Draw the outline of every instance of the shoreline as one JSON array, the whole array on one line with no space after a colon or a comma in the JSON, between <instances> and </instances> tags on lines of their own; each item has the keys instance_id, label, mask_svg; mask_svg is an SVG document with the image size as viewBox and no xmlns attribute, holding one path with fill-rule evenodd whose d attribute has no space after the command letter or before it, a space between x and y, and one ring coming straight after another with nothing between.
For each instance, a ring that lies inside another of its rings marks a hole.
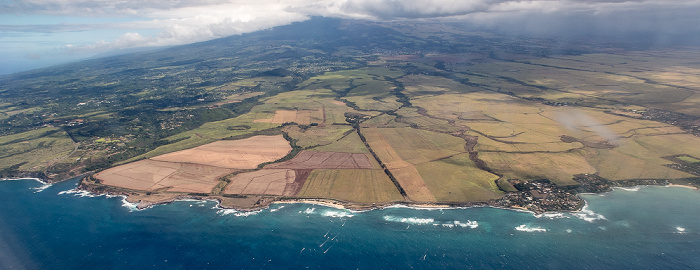
<instances>
[{"instance_id":1,"label":"shoreline","mask_svg":"<svg viewBox=\"0 0 700 270\"><path fill-rule=\"evenodd\" d=\"M666 187L679 187L691 189L700 190L700 188L691 185L675 184L671 183L665 186Z\"/></svg>"},{"instance_id":2,"label":"shoreline","mask_svg":"<svg viewBox=\"0 0 700 270\"><path fill-rule=\"evenodd\" d=\"M294 198L277 198L268 201L260 205L254 205L250 207L240 207L226 206L225 197L215 196L210 197L185 194L161 194L167 196L163 200L145 201L137 197L144 195L139 193L132 194L122 191L116 192L112 190L98 191L82 185L82 178L74 189L74 193L85 192L93 196L121 197L123 201L124 206L138 211L147 209L158 205L162 205L180 201L210 201L216 203L216 208L222 210L234 210L243 213L255 212L267 209L276 204L302 204L317 205L340 210L345 210L353 212L362 212L381 209L392 208L408 208L418 210L464 209L478 207L488 207L519 212L526 212L534 215L538 215L546 213L580 213L587 205L585 199L580 197L584 204L579 208L575 210L539 211L533 211L523 206L504 206L496 204L495 200L484 202L470 202L450 204L451 203L439 203L403 202L399 201L375 203L356 203L330 199ZM632 187L656 186L661 187L677 187L689 189L700 190L696 186L669 183L662 185L636 185ZM0 181L10 181L31 180L36 181L44 185L53 185L38 178L16 178L0 179ZM580 193L576 195L593 194L603 194L614 191L615 187L611 191L588 193Z\"/></svg>"},{"instance_id":3,"label":"shoreline","mask_svg":"<svg viewBox=\"0 0 700 270\"><path fill-rule=\"evenodd\" d=\"M533 214L538 215L549 213L579 213L586 208L587 204L586 199L579 197L584 203L578 209L572 210L540 211L534 211L522 206L509 206L505 207L494 203L495 201L459 203L454 204L438 203L387 202L381 203L371 203L367 204L348 202L332 199L290 198L286 198L269 201L266 204L252 207L235 207L227 206L221 197L214 197L208 198L201 196L185 195L172 194L177 196L167 200L148 202L139 201L135 202L129 200L129 194L111 194L107 192L108 195L124 197L124 201L134 205L137 210L144 210L159 205L180 201L192 200L201 201L209 201L216 202L216 208L222 210L233 210L243 213L256 212L267 209L276 204L302 204L317 205L340 210L345 210L353 212L361 212L391 208L406 208L418 210L462 209L481 207L489 207L493 208ZM674 184L666 184L664 185L635 185L634 187L656 186L661 187L679 187L700 190L694 186ZM604 194L615 190L593 193L579 193L582 194Z\"/></svg>"},{"instance_id":4,"label":"shoreline","mask_svg":"<svg viewBox=\"0 0 700 270\"><path fill-rule=\"evenodd\" d=\"M53 184L39 178L27 177L25 178L4 178L0 179L0 181L12 181L29 180L33 180L45 185L48 185Z\"/></svg>"}]
</instances>

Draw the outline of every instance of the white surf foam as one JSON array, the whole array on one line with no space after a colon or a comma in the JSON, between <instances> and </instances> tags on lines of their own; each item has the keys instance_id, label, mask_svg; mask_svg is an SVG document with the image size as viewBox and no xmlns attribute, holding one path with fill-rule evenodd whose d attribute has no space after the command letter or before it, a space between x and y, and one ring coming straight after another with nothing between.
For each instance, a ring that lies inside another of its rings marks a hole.
<instances>
[{"instance_id":1,"label":"white surf foam","mask_svg":"<svg viewBox=\"0 0 700 270\"><path fill-rule=\"evenodd\" d=\"M87 197L91 198L103 196L107 198L115 198L119 197L122 198L122 206L130 210L130 212L144 210L137 207L138 203L132 203L127 201L127 196L121 195L111 195L106 193L100 194L94 194L88 191L76 189L75 187L74 189L71 189L58 192L58 195L71 195L81 197Z\"/></svg>"},{"instance_id":2,"label":"white surf foam","mask_svg":"<svg viewBox=\"0 0 700 270\"><path fill-rule=\"evenodd\" d=\"M138 211L139 211L138 207L136 206L139 204L135 203L132 203L127 201L127 197L125 196L121 196L122 198L122 206L125 207L131 211L129 212Z\"/></svg>"},{"instance_id":3,"label":"white surf foam","mask_svg":"<svg viewBox=\"0 0 700 270\"><path fill-rule=\"evenodd\" d=\"M69 190L61 191L57 194L59 195L72 194L73 196L86 197L95 197L104 195L106 194L100 194L96 195L89 192L90 191L80 190L76 188L75 188Z\"/></svg>"},{"instance_id":4,"label":"white surf foam","mask_svg":"<svg viewBox=\"0 0 700 270\"><path fill-rule=\"evenodd\" d=\"M262 212L262 210L258 210L256 211L249 211L234 213L235 216L240 217L246 217L258 214Z\"/></svg>"},{"instance_id":5,"label":"white surf foam","mask_svg":"<svg viewBox=\"0 0 700 270\"><path fill-rule=\"evenodd\" d=\"M32 188L37 191L33 192L35 193L38 193L43 191L48 188L52 186L52 184L46 184L42 185L43 186Z\"/></svg>"},{"instance_id":6,"label":"white surf foam","mask_svg":"<svg viewBox=\"0 0 700 270\"><path fill-rule=\"evenodd\" d=\"M330 217L343 218L351 217L355 216L349 211L335 210L325 210L322 214L322 216Z\"/></svg>"},{"instance_id":7,"label":"white surf foam","mask_svg":"<svg viewBox=\"0 0 700 270\"><path fill-rule=\"evenodd\" d=\"M317 209L315 208L311 207L313 208L308 208L303 211L303 213L308 214L314 213L313 212Z\"/></svg>"},{"instance_id":8,"label":"white surf foam","mask_svg":"<svg viewBox=\"0 0 700 270\"><path fill-rule=\"evenodd\" d=\"M469 228L474 229L478 227L479 225L477 221L473 221L469 220L465 223L463 223L459 221L454 221L454 224L463 228Z\"/></svg>"},{"instance_id":9,"label":"white surf foam","mask_svg":"<svg viewBox=\"0 0 700 270\"><path fill-rule=\"evenodd\" d=\"M635 192L639 191L640 187L638 186L634 186L636 187L617 187L616 189L622 190L624 191Z\"/></svg>"},{"instance_id":10,"label":"white surf foam","mask_svg":"<svg viewBox=\"0 0 700 270\"><path fill-rule=\"evenodd\" d=\"M47 183L38 178L9 178L7 179L0 179L0 181L16 181L29 180L33 180L38 182L42 184L47 184Z\"/></svg>"},{"instance_id":11,"label":"white surf foam","mask_svg":"<svg viewBox=\"0 0 700 270\"><path fill-rule=\"evenodd\" d=\"M434 219L430 218L423 218L411 217L405 218L407 217L402 217L390 216L388 215L383 217L385 221L393 222L408 223L406 224L423 225L432 224L434 223Z\"/></svg>"},{"instance_id":12,"label":"white surf foam","mask_svg":"<svg viewBox=\"0 0 700 270\"><path fill-rule=\"evenodd\" d=\"M540 227L530 227L525 224L523 224L516 227L515 228L516 230L526 232L545 232L548 230Z\"/></svg>"},{"instance_id":13,"label":"white surf foam","mask_svg":"<svg viewBox=\"0 0 700 270\"><path fill-rule=\"evenodd\" d=\"M273 212L274 212L278 211L286 206L283 205L281 205L276 208L271 208L270 211Z\"/></svg>"},{"instance_id":14,"label":"white surf foam","mask_svg":"<svg viewBox=\"0 0 700 270\"><path fill-rule=\"evenodd\" d=\"M382 208L388 209L393 208L401 208L417 210L424 210L433 211L438 210L457 209L462 209L465 207L427 207L411 206L399 204L393 204L395 205L390 205Z\"/></svg>"},{"instance_id":15,"label":"white surf foam","mask_svg":"<svg viewBox=\"0 0 700 270\"><path fill-rule=\"evenodd\" d=\"M606 220L608 219L604 216L600 214L598 214L589 209L587 205L580 210L581 211L571 213L571 215L583 220L593 223L594 221L601 220Z\"/></svg>"},{"instance_id":16,"label":"white surf foam","mask_svg":"<svg viewBox=\"0 0 700 270\"><path fill-rule=\"evenodd\" d=\"M555 219L570 218L570 216L569 216L564 213L560 213L554 212L556 213L551 213L535 214L534 216L537 218L542 218Z\"/></svg>"},{"instance_id":17,"label":"white surf foam","mask_svg":"<svg viewBox=\"0 0 700 270\"><path fill-rule=\"evenodd\" d=\"M237 213L238 213L238 211L234 209L221 209L217 211L217 214L221 215L221 216L234 214Z\"/></svg>"},{"instance_id":18,"label":"white surf foam","mask_svg":"<svg viewBox=\"0 0 700 270\"><path fill-rule=\"evenodd\" d=\"M232 215L233 215L237 217L246 217L250 216L255 215L262 212L262 210L252 211L240 211L233 209L221 209L216 212L221 216Z\"/></svg>"}]
</instances>

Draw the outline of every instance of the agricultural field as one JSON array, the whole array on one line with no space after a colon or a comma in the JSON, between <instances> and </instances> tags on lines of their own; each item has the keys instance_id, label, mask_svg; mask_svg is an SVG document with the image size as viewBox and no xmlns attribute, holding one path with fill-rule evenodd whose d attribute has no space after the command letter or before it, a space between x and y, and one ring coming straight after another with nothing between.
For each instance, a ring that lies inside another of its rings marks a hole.
<instances>
[{"instance_id":1,"label":"agricultural field","mask_svg":"<svg viewBox=\"0 0 700 270\"><path fill-rule=\"evenodd\" d=\"M237 171L256 168L260 164L277 160L288 154L292 150L288 143L282 136L256 136L245 139L228 141L219 141L186 150L174 152L139 161L134 162L108 169L97 174L93 177L101 184L133 190L178 192L209 193L221 182L221 178ZM254 183L250 188L257 192L270 192L275 194L279 193L279 185L273 186L267 191L267 186L271 184ZM292 172L292 181L295 176ZM284 191L284 183L281 190ZM267 181L264 177L260 179ZM280 181L271 181L276 183Z\"/></svg>"},{"instance_id":2,"label":"agricultural field","mask_svg":"<svg viewBox=\"0 0 700 270\"><path fill-rule=\"evenodd\" d=\"M695 157L685 156L678 156L677 158L685 162L692 163L700 163L700 159L694 158Z\"/></svg>"},{"instance_id":3,"label":"agricultural field","mask_svg":"<svg viewBox=\"0 0 700 270\"><path fill-rule=\"evenodd\" d=\"M456 202L487 201L491 199L496 199L501 197L503 193L499 191L495 181L500 177L477 168L473 161L470 160L468 154L462 154L439 160L419 164L415 166L427 186L435 196L436 200L442 202Z\"/></svg>"},{"instance_id":4,"label":"agricultural field","mask_svg":"<svg viewBox=\"0 0 700 270\"><path fill-rule=\"evenodd\" d=\"M152 160L143 160L108 169L99 173L94 176L101 184L133 190L148 191L154 191L208 193L218 184L219 178L236 171L232 169L218 167L185 163L167 162Z\"/></svg>"},{"instance_id":5,"label":"agricultural field","mask_svg":"<svg viewBox=\"0 0 700 270\"><path fill-rule=\"evenodd\" d=\"M426 164L465 153L466 140L451 135L410 128L363 128L362 131L368 143L379 158L396 178L410 200L422 202L428 202L441 201L441 199L450 198L449 190L440 188L444 181L449 183L449 179L436 180L434 176L437 172L429 172L423 168L429 168ZM428 175L430 181L426 181L422 175ZM467 181L463 181L464 186L472 184ZM421 175L419 167L424 169Z\"/></svg>"},{"instance_id":6,"label":"agricultural field","mask_svg":"<svg viewBox=\"0 0 700 270\"><path fill-rule=\"evenodd\" d=\"M296 192L292 186L294 183L297 176L294 170L284 169L266 169L257 171L238 174L230 178L230 182L226 187L223 194L246 194L288 196L294 195Z\"/></svg>"},{"instance_id":7,"label":"agricultural field","mask_svg":"<svg viewBox=\"0 0 700 270\"><path fill-rule=\"evenodd\" d=\"M335 37L312 37L300 42L270 39L263 33L233 37L212 47L205 43L178 48L183 54L155 52L75 64L0 78L0 176L36 175L47 179L63 180L82 173L93 174L87 181L99 190L113 188L145 201L188 194L207 196L245 208L257 208L279 199L333 199L360 206L398 202L434 204L461 204L496 200L515 189L510 180L548 180L561 187L578 185L575 175L592 174L610 181L659 180L696 181L699 173L682 167L699 161L700 151L700 70L698 49L683 48L634 51L621 48L578 45L569 53L538 39L515 39L505 43L498 35L469 32L448 25L364 24L378 33L397 31L403 35L366 35L352 43ZM341 27L331 30L349 38L358 34ZM439 44L454 44L448 50Z\"/></svg>"},{"instance_id":8,"label":"agricultural field","mask_svg":"<svg viewBox=\"0 0 700 270\"><path fill-rule=\"evenodd\" d=\"M450 121L446 119L440 119L432 118L421 113L421 110L417 108L402 108L396 111L397 115L398 113L397 121L401 122L420 129L431 130L441 132L445 132L450 133L460 131L460 128L450 123Z\"/></svg>"},{"instance_id":9,"label":"agricultural field","mask_svg":"<svg viewBox=\"0 0 700 270\"><path fill-rule=\"evenodd\" d=\"M399 81L404 85L406 94L413 98L416 98L430 96L438 96L451 93L467 93L475 91L481 91L482 89L472 86L466 85L450 79L442 77L425 75L407 75L400 78Z\"/></svg>"},{"instance_id":10,"label":"agricultural field","mask_svg":"<svg viewBox=\"0 0 700 270\"><path fill-rule=\"evenodd\" d=\"M315 126L302 127L294 125L283 127L283 131L287 133L291 138L297 139L297 145L306 149L313 149L335 143L336 142L350 135L354 131L351 126L345 125L332 125L323 127Z\"/></svg>"},{"instance_id":11,"label":"agricultural field","mask_svg":"<svg viewBox=\"0 0 700 270\"><path fill-rule=\"evenodd\" d=\"M331 169L321 169L312 171L301 190L297 196L301 198L325 198L334 199L347 202L362 203L382 203L403 201L403 198L387 176L382 170Z\"/></svg>"},{"instance_id":12,"label":"agricultural field","mask_svg":"<svg viewBox=\"0 0 700 270\"><path fill-rule=\"evenodd\" d=\"M363 121L361 126L364 128L379 128L377 127L386 128L397 128L410 127L410 124L404 123L399 121L396 116L391 115L387 114L383 114L376 116Z\"/></svg>"},{"instance_id":13,"label":"agricultural field","mask_svg":"<svg viewBox=\"0 0 700 270\"><path fill-rule=\"evenodd\" d=\"M304 125L308 125L312 123L316 123L323 122L323 118L322 111L316 110L276 110L272 118L266 119L256 119L254 122L277 124L288 123L292 122Z\"/></svg>"},{"instance_id":14,"label":"agricultural field","mask_svg":"<svg viewBox=\"0 0 700 270\"><path fill-rule=\"evenodd\" d=\"M190 149L170 153L150 158L153 160L170 162L200 164L224 168L239 169L251 169L255 168L260 164L274 161L283 157L292 150L287 141L280 135L276 136L257 136L245 139L226 141L218 141Z\"/></svg>"},{"instance_id":15,"label":"agricultural field","mask_svg":"<svg viewBox=\"0 0 700 270\"><path fill-rule=\"evenodd\" d=\"M492 90L529 98L542 98L552 102L574 105L578 104L603 108L617 107L654 108L700 116L700 110L695 106L700 97L698 90L700 84L697 79L699 71L689 56L696 56L697 52L680 50L670 53L662 51L630 52L619 54L588 54L577 56L564 56L511 61L499 61L475 65L468 70L481 76L469 77L472 82L483 85Z\"/></svg>"},{"instance_id":16,"label":"agricultural field","mask_svg":"<svg viewBox=\"0 0 700 270\"><path fill-rule=\"evenodd\" d=\"M357 133L353 131L352 132L329 144L324 145L316 147L309 149L309 151L321 151L332 152L355 153L362 153L369 154L369 150L364 144Z\"/></svg>"},{"instance_id":17,"label":"agricultural field","mask_svg":"<svg viewBox=\"0 0 700 270\"><path fill-rule=\"evenodd\" d=\"M414 164L418 164L436 160L466 152L465 147L465 140L451 135L411 128L363 128L362 132L365 136L370 146L385 163L390 164L394 161L404 161Z\"/></svg>"},{"instance_id":18,"label":"agricultural field","mask_svg":"<svg viewBox=\"0 0 700 270\"><path fill-rule=\"evenodd\" d=\"M165 138L165 140L171 143L158 147L148 152L130 159L125 162L129 162L145 158L149 158L177 151L188 149L217 141L228 137L245 135L264 130L269 128L269 124L263 123L254 123L243 121L238 118L233 118L220 121L206 123L196 129L181 133Z\"/></svg>"},{"instance_id":19,"label":"agricultural field","mask_svg":"<svg viewBox=\"0 0 700 270\"><path fill-rule=\"evenodd\" d=\"M21 170L25 171L36 170L40 171L44 170L53 164L57 163L68 157L76 148L73 142L65 131L52 127L46 127L35 130L0 137L0 170Z\"/></svg>"},{"instance_id":20,"label":"agricultural field","mask_svg":"<svg viewBox=\"0 0 700 270\"><path fill-rule=\"evenodd\" d=\"M266 166L266 168L297 169L379 169L367 154L357 153L327 152L311 151L303 151L291 160Z\"/></svg>"},{"instance_id":21,"label":"agricultural field","mask_svg":"<svg viewBox=\"0 0 700 270\"><path fill-rule=\"evenodd\" d=\"M391 92L395 87L392 82L386 80L387 77L391 78L403 75L403 72L397 70L380 68L366 68L356 70L333 72L311 78L302 84L302 87L308 88L313 87L324 88L328 88L337 93L341 94L341 100L349 102L361 110L366 111L389 111L397 109L400 105L395 96Z\"/></svg>"},{"instance_id":22,"label":"agricultural field","mask_svg":"<svg viewBox=\"0 0 700 270\"><path fill-rule=\"evenodd\" d=\"M572 185L577 183L573 179L573 174L588 173L596 173L596 168L589 164L583 155L579 153L518 153L496 152L479 153L479 158L483 160L495 171L503 174L505 178L527 180L548 179L560 185Z\"/></svg>"}]
</instances>

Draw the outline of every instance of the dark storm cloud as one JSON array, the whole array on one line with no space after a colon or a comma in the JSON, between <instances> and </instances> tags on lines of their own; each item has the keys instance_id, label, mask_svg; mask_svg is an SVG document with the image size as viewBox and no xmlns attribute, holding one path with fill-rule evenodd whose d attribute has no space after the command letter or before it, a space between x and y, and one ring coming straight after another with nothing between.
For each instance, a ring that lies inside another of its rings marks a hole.
<instances>
[{"instance_id":1,"label":"dark storm cloud","mask_svg":"<svg viewBox=\"0 0 700 270\"><path fill-rule=\"evenodd\" d=\"M594 36L603 38L623 40L634 40L662 44L687 43L695 43L699 41L700 27L700 1L538 1L533 1L526 4L522 3L518 8L509 7L505 4L484 13L472 14L468 20L476 23L517 33L577 38Z\"/></svg>"}]
</instances>

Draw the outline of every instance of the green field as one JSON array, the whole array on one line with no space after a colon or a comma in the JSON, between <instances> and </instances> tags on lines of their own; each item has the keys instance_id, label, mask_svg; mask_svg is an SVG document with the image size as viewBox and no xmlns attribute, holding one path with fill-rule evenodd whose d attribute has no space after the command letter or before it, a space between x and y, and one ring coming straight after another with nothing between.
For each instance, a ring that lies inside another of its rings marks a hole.
<instances>
[{"instance_id":1,"label":"green field","mask_svg":"<svg viewBox=\"0 0 700 270\"><path fill-rule=\"evenodd\" d=\"M24 171L40 171L46 169L47 167L68 157L75 148L73 142L64 131L51 127L46 127L40 129L12 135L0 137L0 170L21 164L17 169Z\"/></svg>"},{"instance_id":2,"label":"green field","mask_svg":"<svg viewBox=\"0 0 700 270\"><path fill-rule=\"evenodd\" d=\"M469 158L468 154L463 154L435 161L419 164L415 166L418 171L437 201L442 202L460 202L483 201L500 198L503 194L499 191L495 181L499 178L498 176L479 169L475 165Z\"/></svg>"},{"instance_id":3,"label":"green field","mask_svg":"<svg viewBox=\"0 0 700 270\"><path fill-rule=\"evenodd\" d=\"M349 153L369 153L369 151L362 141L357 133L353 131L354 132L349 133L343 137L329 144L320 146L310 149L312 151L342 152Z\"/></svg>"},{"instance_id":4,"label":"green field","mask_svg":"<svg viewBox=\"0 0 700 270\"><path fill-rule=\"evenodd\" d=\"M696 163L700 162L700 159L698 159L688 156L678 156L677 158L683 161L690 163Z\"/></svg>"},{"instance_id":5,"label":"green field","mask_svg":"<svg viewBox=\"0 0 700 270\"><path fill-rule=\"evenodd\" d=\"M350 126L332 125L330 126L320 128L317 126L306 128L300 128L297 126L288 126L283 129L290 137L297 140L297 145L306 149L314 147L326 146L344 138L354 131Z\"/></svg>"},{"instance_id":6,"label":"green field","mask_svg":"<svg viewBox=\"0 0 700 270\"><path fill-rule=\"evenodd\" d=\"M466 152L464 148L466 142L462 139L446 134L405 127L406 128L363 128L362 131L365 135L370 145L384 162L390 163L394 160L403 160L415 165L422 163L436 160ZM392 151L382 151L378 149L390 147ZM398 156L393 155L394 150Z\"/></svg>"},{"instance_id":7,"label":"green field","mask_svg":"<svg viewBox=\"0 0 700 270\"><path fill-rule=\"evenodd\" d=\"M321 169L316 169L310 174L298 196L302 198L327 198L359 203L377 203L399 201L403 199L395 187L383 171L379 170L339 169L337 170Z\"/></svg>"}]
</instances>

